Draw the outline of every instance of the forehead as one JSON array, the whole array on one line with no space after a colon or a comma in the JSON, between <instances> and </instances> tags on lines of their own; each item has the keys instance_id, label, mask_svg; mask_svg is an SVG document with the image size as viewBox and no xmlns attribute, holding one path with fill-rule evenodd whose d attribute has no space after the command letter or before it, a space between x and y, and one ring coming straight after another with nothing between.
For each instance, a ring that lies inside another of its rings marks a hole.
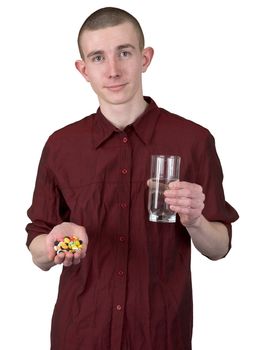
<instances>
[{"instance_id":1,"label":"forehead","mask_svg":"<svg viewBox=\"0 0 256 350\"><path fill-rule=\"evenodd\" d=\"M81 38L80 44L85 54L89 51L98 50L103 50L105 51L114 49L121 45L126 44L130 44L139 49L139 37L133 24L127 22L122 24L111 27L108 27L96 30L86 30L82 33Z\"/></svg>"}]
</instances>

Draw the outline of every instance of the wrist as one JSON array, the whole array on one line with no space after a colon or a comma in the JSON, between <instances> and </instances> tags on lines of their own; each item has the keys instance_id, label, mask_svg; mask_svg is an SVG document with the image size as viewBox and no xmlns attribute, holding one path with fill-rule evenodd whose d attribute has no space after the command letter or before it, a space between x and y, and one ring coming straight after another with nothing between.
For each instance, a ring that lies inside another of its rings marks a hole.
<instances>
[{"instance_id":1,"label":"wrist","mask_svg":"<svg viewBox=\"0 0 256 350\"><path fill-rule=\"evenodd\" d=\"M54 253L53 256L49 256L49 254L47 244L47 239L48 235L47 234L43 234L34 238L31 243L29 247L29 249L32 255L32 259L35 265L37 266L43 270L48 270L53 266L55 265L54 258Z\"/></svg>"},{"instance_id":2,"label":"wrist","mask_svg":"<svg viewBox=\"0 0 256 350\"><path fill-rule=\"evenodd\" d=\"M196 218L187 224L185 226L187 230L192 230L190 229L194 230L192 229L198 230L202 225L203 220L203 216L201 213L200 216Z\"/></svg>"}]
</instances>

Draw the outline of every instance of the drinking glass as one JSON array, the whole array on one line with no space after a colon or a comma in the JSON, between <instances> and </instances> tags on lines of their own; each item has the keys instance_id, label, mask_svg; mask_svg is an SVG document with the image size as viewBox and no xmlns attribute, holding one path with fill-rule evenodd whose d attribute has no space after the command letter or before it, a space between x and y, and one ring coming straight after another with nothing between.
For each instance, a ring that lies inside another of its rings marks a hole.
<instances>
[{"instance_id":1,"label":"drinking glass","mask_svg":"<svg viewBox=\"0 0 256 350\"><path fill-rule=\"evenodd\" d=\"M165 199L164 192L168 188L168 184L179 179L180 168L180 164L181 160L180 156L174 155L151 155L151 171L149 183L149 196L148 200L149 220L155 222L172 223L176 222L176 213L171 210L170 209L169 205L165 203Z\"/></svg>"}]
</instances>

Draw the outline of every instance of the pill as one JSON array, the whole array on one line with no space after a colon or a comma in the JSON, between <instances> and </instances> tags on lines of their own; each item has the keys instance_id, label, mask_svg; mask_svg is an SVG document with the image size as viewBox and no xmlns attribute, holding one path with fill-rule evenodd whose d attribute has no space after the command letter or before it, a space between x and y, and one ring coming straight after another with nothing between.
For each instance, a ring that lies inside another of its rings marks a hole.
<instances>
[{"instance_id":1,"label":"pill","mask_svg":"<svg viewBox=\"0 0 256 350\"><path fill-rule=\"evenodd\" d=\"M65 236L64 238L60 240L56 240L54 243L54 250L56 251L56 255L57 254L68 252L75 253L83 248L83 241L78 239L78 237L74 236L68 237L70 236Z\"/></svg>"}]
</instances>

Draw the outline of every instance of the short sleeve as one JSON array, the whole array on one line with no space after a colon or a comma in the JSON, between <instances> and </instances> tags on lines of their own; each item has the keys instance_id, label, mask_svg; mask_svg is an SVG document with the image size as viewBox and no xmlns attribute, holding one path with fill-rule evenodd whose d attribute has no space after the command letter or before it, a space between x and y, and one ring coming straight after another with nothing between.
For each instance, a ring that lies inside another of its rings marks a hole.
<instances>
[{"instance_id":1,"label":"short sleeve","mask_svg":"<svg viewBox=\"0 0 256 350\"><path fill-rule=\"evenodd\" d=\"M212 135L208 133L201 153L202 155L198 175L197 183L201 185L206 196L205 201L205 206L203 211L203 215L210 221L218 221L224 223L228 229L230 238L230 247L231 245L231 223L237 220L239 216L235 209L226 201L223 186L223 173L221 165L216 149L215 145L215 141Z\"/></svg>"},{"instance_id":2,"label":"short sleeve","mask_svg":"<svg viewBox=\"0 0 256 350\"><path fill-rule=\"evenodd\" d=\"M58 185L57 181L53 172L49 165L50 152L46 143L43 150L39 164L33 197L32 204L27 213L29 218L32 221L25 227L28 234L26 245L29 246L32 240L37 236L43 234L48 234L54 226L64 221L68 221L69 211Z\"/></svg>"}]
</instances>

